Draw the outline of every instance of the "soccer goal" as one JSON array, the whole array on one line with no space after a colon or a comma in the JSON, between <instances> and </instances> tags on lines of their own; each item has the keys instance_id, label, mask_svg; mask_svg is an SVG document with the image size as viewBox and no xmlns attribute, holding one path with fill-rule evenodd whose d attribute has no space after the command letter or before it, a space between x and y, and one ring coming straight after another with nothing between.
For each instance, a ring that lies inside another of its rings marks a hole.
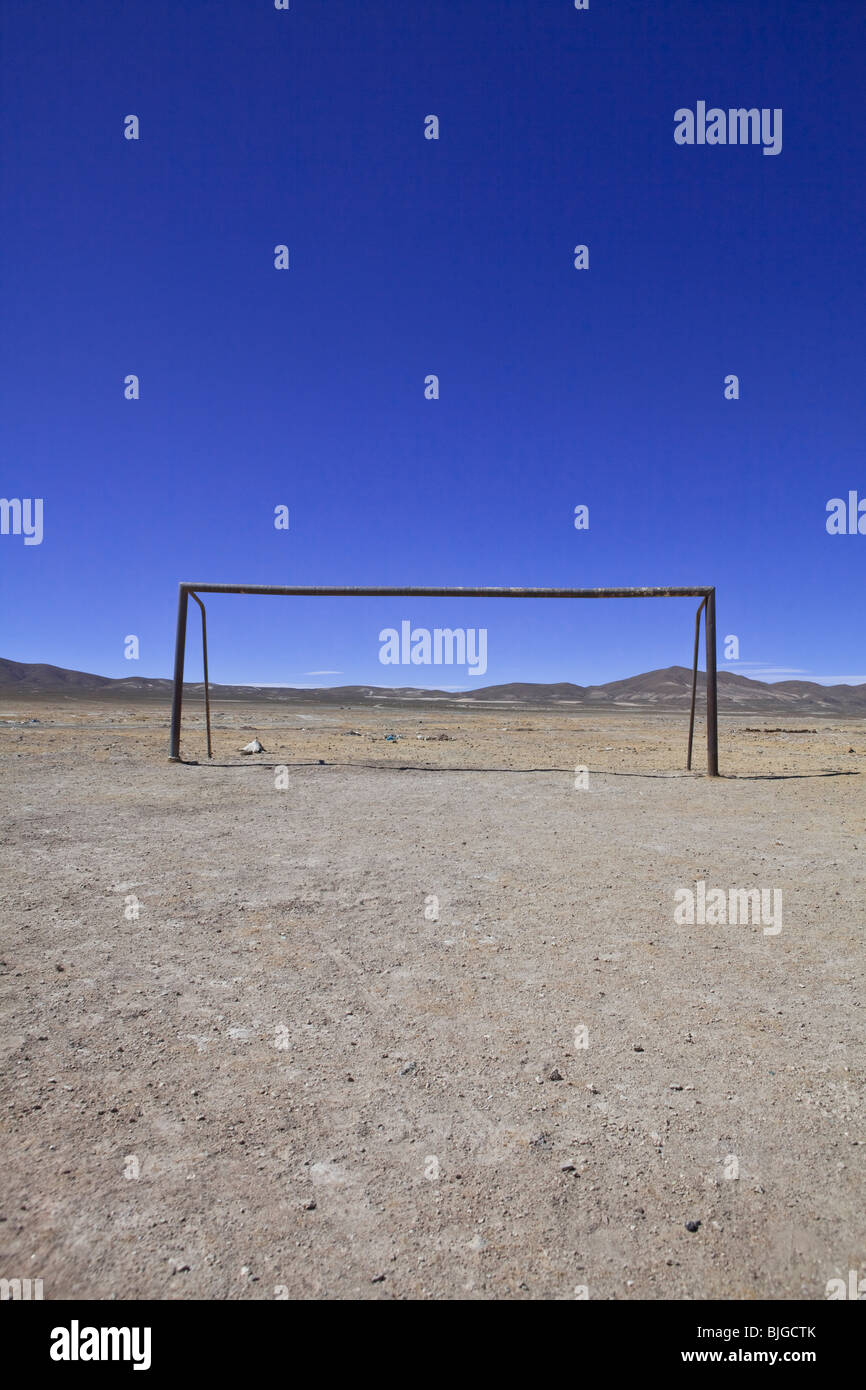
<instances>
[{"instance_id":1,"label":"soccer goal","mask_svg":"<svg viewBox=\"0 0 866 1390\"><path fill-rule=\"evenodd\" d=\"M181 582L179 588L169 750L170 761L181 762L180 749L188 600L192 597L201 610L208 757L212 757L205 607L199 594L221 594L317 597L574 599L657 598L697 598L701 600L696 613L687 762L686 767L691 770L701 613L705 621L707 759L708 776L718 777L718 742L715 587L592 588L588 589L466 587L315 587L236 585Z\"/></svg>"}]
</instances>

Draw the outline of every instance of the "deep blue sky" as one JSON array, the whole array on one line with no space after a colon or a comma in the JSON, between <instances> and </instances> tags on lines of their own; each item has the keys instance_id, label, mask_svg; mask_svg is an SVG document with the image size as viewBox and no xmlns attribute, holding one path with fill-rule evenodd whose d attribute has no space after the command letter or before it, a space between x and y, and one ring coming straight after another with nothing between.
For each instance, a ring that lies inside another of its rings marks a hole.
<instances>
[{"instance_id":1,"label":"deep blue sky","mask_svg":"<svg viewBox=\"0 0 866 1390\"><path fill-rule=\"evenodd\" d=\"M743 673L864 680L865 536L828 536L826 501L865 487L864 275L866 6L841 0L593 0L583 13L569 0L294 0L286 13L264 0L51 3L5 0L2 23L2 496L44 498L44 543L0 535L1 655L124 676L170 674L177 580L308 584L717 585L720 635L738 634ZM210 600L213 679L283 683L473 684L463 672L380 666L378 629L400 623L487 627L490 664L481 684L514 679L600 681L690 659L693 603L371 603L234 597ZM674 110L697 104L783 108L783 151L674 144ZM141 400L123 400L126 374L140 375ZM139 635L141 660L123 660L123 638ZM589 244L590 270L573 269L575 244ZM590 506L590 530L573 529L575 504ZM273 508L290 506L290 531L273 529ZM740 376L740 400L723 399L726 374ZM140 117L140 140L123 139L125 115ZM289 245L291 269L274 270L276 244ZM423 399L427 374L439 374L440 400ZM440 140L424 140L426 115L439 115ZM193 640L188 676L200 670Z\"/></svg>"}]
</instances>

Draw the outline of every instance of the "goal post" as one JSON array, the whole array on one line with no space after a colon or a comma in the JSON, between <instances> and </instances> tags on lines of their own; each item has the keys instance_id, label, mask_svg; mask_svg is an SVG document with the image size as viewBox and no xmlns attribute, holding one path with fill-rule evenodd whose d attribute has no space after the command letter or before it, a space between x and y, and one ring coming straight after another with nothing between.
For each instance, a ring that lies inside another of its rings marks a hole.
<instances>
[{"instance_id":1,"label":"goal post","mask_svg":"<svg viewBox=\"0 0 866 1390\"><path fill-rule=\"evenodd\" d=\"M692 679L688 763L690 769L695 707L700 616L704 614L706 678L707 772L710 777L718 777L718 722L715 599L715 586L627 588L587 588L409 587L333 587L241 585L181 582L179 586L169 748L170 761L181 762L180 749L188 601L191 596L201 609L208 741L208 756L211 752L205 611L198 595L220 594L310 597L571 599L655 598L699 598L701 603L697 611Z\"/></svg>"}]
</instances>

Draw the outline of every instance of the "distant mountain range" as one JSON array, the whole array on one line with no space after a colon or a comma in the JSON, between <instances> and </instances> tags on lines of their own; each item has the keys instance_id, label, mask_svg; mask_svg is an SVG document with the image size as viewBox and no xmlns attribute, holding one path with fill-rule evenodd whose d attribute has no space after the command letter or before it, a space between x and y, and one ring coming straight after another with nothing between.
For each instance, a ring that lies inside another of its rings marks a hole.
<instances>
[{"instance_id":1,"label":"distant mountain range","mask_svg":"<svg viewBox=\"0 0 866 1390\"><path fill-rule=\"evenodd\" d=\"M580 709L680 710L689 708L692 671L679 665L600 685L514 683L485 687L459 693L410 687L345 686L308 689L230 685L210 685L213 699L287 704L380 705L413 705L434 703L453 707L480 706ZM823 686L812 682L789 680L770 684L721 670L718 677L719 707L722 712L750 714L866 716L866 684ZM41 664L20 663L0 657L0 696L169 700L172 681L162 678L129 677L117 679ZM183 689L191 696L202 696L202 683L188 683ZM698 673L699 707L705 677Z\"/></svg>"}]
</instances>

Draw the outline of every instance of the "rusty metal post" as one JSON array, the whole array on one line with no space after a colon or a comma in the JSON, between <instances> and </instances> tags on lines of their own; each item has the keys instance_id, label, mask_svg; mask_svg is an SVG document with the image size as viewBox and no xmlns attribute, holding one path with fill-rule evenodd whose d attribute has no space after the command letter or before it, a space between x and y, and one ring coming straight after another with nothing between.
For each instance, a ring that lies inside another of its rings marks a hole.
<instances>
[{"instance_id":1,"label":"rusty metal post","mask_svg":"<svg viewBox=\"0 0 866 1390\"><path fill-rule=\"evenodd\" d=\"M177 630L171 720L170 759L180 762L180 748L185 639L188 596L191 592L202 609L206 712L208 731L208 755L212 757L204 606L195 591L202 593L316 597L487 598L588 598L697 597L703 599L706 639L708 776L718 776L717 677L716 663L715 589L709 586L581 589L474 587L368 587L240 585L182 582L179 587ZM690 768L693 737L697 663L697 648L694 660L688 764ZM695 622L699 627L700 607Z\"/></svg>"},{"instance_id":2,"label":"rusty metal post","mask_svg":"<svg viewBox=\"0 0 866 1390\"><path fill-rule=\"evenodd\" d=\"M202 638L205 706L206 715L207 747L208 758L213 759L212 748L209 692L206 622L205 607L201 600L196 593L191 591L190 595L200 607L202 622Z\"/></svg>"},{"instance_id":3,"label":"rusty metal post","mask_svg":"<svg viewBox=\"0 0 866 1390\"><path fill-rule=\"evenodd\" d=\"M715 589L713 586L707 595L705 615L706 672L707 690L707 764L708 776L719 777L718 748L717 682L716 645Z\"/></svg>"},{"instance_id":4,"label":"rusty metal post","mask_svg":"<svg viewBox=\"0 0 866 1390\"><path fill-rule=\"evenodd\" d=\"M175 653L171 715L169 757L171 761L180 762L180 740L182 705L188 595L187 588L182 582L179 586Z\"/></svg>"},{"instance_id":5,"label":"rusty metal post","mask_svg":"<svg viewBox=\"0 0 866 1390\"><path fill-rule=\"evenodd\" d=\"M708 600L704 598L699 606L696 615L694 645L691 696L688 744L687 763L687 770L691 770L695 713L700 631L700 622L702 613Z\"/></svg>"}]
</instances>

